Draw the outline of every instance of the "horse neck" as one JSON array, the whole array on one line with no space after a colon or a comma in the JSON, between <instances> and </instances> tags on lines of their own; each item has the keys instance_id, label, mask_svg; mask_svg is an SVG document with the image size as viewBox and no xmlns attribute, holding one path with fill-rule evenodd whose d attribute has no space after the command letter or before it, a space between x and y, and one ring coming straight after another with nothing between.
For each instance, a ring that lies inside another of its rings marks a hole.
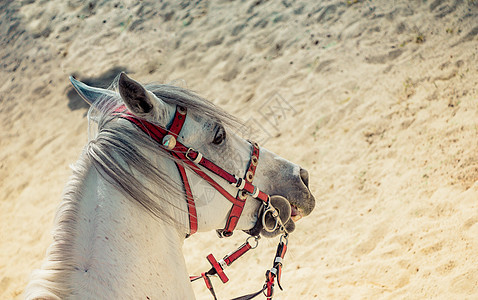
<instances>
[{"instance_id":1,"label":"horse neck","mask_svg":"<svg viewBox=\"0 0 478 300\"><path fill-rule=\"evenodd\" d=\"M74 208L65 209L65 202L58 212L54 238L56 242L50 247L47 259L43 266L54 270L60 254L62 258L61 266L63 270L57 271L57 280L50 278L52 282L66 281L67 287L63 287L63 292L68 294L61 294L62 288L58 288L60 298L97 299L133 299L168 298L174 295L181 299L189 299L194 298L181 249L184 238L183 233L174 226L151 216L147 211L107 183L92 166L87 166L82 177L76 179L79 188L67 188L66 197ZM32 286L36 285L32 280Z\"/></svg>"}]
</instances>

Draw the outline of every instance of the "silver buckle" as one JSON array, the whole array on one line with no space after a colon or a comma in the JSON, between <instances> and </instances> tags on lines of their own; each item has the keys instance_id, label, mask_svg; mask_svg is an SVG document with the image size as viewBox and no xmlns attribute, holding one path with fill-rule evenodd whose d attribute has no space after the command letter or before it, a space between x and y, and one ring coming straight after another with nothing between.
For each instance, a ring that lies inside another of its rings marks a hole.
<instances>
[{"instance_id":1,"label":"silver buckle","mask_svg":"<svg viewBox=\"0 0 478 300\"><path fill-rule=\"evenodd\" d=\"M187 158L194 163L197 164L201 161L203 157L201 153L200 152L195 150L195 149L191 147L190 149L189 147L185 154L186 158ZM192 159L189 155L189 154L191 151L195 151L197 154L197 155L196 159Z\"/></svg>"}]
</instances>

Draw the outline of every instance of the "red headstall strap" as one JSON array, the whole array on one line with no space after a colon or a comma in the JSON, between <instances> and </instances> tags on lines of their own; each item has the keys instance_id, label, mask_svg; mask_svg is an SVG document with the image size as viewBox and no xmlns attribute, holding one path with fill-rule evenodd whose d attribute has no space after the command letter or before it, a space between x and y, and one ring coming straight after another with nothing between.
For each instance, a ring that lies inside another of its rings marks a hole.
<instances>
[{"instance_id":1,"label":"red headstall strap","mask_svg":"<svg viewBox=\"0 0 478 300\"><path fill-rule=\"evenodd\" d=\"M243 210L247 196L250 195L266 204L269 202L269 196L252 184L259 157L259 146L255 143L251 142L252 146L252 153L248 168L246 172L245 178L240 178L224 170L206 158L199 152L192 148L185 146L177 140L186 118L187 113L187 109L177 105L174 118L168 130L149 122L138 118L127 110L126 106L123 105L114 111L114 115L127 120L135 125L159 144L175 158L184 163L175 162L184 185L189 215L190 231L188 236L197 231L197 214L193 196L183 164L187 164L195 173L205 180L233 204L228 216L225 228L218 231L220 237L226 237L231 236L238 222ZM222 178L238 189L237 197L234 197L219 184L203 171L200 166Z\"/></svg>"}]
</instances>

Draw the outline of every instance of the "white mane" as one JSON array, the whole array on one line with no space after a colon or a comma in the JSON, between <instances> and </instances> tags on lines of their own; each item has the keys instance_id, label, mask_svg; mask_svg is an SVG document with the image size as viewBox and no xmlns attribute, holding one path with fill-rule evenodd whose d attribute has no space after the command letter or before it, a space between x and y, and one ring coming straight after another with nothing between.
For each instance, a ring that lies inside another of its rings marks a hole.
<instances>
[{"instance_id":1,"label":"white mane","mask_svg":"<svg viewBox=\"0 0 478 300\"><path fill-rule=\"evenodd\" d=\"M70 282L70 276L74 269L72 261L72 250L74 238L77 233L78 210L84 189L84 182L88 172L93 168L107 181L128 198L139 204L154 216L173 224L177 223L165 209L165 203L171 207L180 209L176 203L172 203L170 199L184 199L183 187L172 180L168 174L169 170L162 170L155 165L150 157L144 155L143 149L151 150L161 156L171 157L168 153L158 150L158 144L148 136L139 132L136 128L124 122L114 122L115 117L111 113L124 102L118 97L106 97L98 100L88 113L89 125L97 124L98 132L91 137L80 158L73 167L73 173L66 186L61 203L55 217L53 236L54 241L48 249L45 261L40 270L35 270L25 292L25 297L29 299L63 299L71 293ZM147 89L153 92L159 98L167 103L182 105L192 110L200 111L204 115L225 124L233 124L238 121L206 100L187 90L169 85L147 85ZM162 194L155 192L143 183L139 178L145 178L163 187Z\"/></svg>"},{"instance_id":2,"label":"white mane","mask_svg":"<svg viewBox=\"0 0 478 300\"><path fill-rule=\"evenodd\" d=\"M79 206L77 199L81 197L84 179L90 164L84 153L72 168L73 172L65 188L62 201L55 215L54 228L52 233L54 242L47 248L46 258L40 270L35 270L32 274L31 280L25 291L25 298L29 299L33 298L38 299L63 299L70 293L69 286L69 278L68 274L71 270L71 253L73 238L75 234L76 224Z\"/></svg>"}]
</instances>

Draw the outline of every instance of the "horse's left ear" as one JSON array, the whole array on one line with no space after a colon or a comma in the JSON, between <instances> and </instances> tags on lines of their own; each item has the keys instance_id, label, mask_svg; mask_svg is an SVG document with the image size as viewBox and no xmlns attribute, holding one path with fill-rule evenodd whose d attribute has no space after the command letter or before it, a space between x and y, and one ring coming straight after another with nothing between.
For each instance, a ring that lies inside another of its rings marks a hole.
<instances>
[{"instance_id":1,"label":"horse's left ear","mask_svg":"<svg viewBox=\"0 0 478 300\"><path fill-rule=\"evenodd\" d=\"M105 89L93 87L87 85L77 80L72 76L69 77L69 78L74 88L81 97L83 99L89 104L93 106L97 100L98 99L102 97L108 96L112 97L116 95L113 91Z\"/></svg>"},{"instance_id":2,"label":"horse's left ear","mask_svg":"<svg viewBox=\"0 0 478 300\"><path fill-rule=\"evenodd\" d=\"M153 94L147 91L141 84L130 78L124 73L120 73L118 86L121 97L130 111L134 114L139 116L148 114L152 112L156 101L155 100Z\"/></svg>"}]
</instances>

